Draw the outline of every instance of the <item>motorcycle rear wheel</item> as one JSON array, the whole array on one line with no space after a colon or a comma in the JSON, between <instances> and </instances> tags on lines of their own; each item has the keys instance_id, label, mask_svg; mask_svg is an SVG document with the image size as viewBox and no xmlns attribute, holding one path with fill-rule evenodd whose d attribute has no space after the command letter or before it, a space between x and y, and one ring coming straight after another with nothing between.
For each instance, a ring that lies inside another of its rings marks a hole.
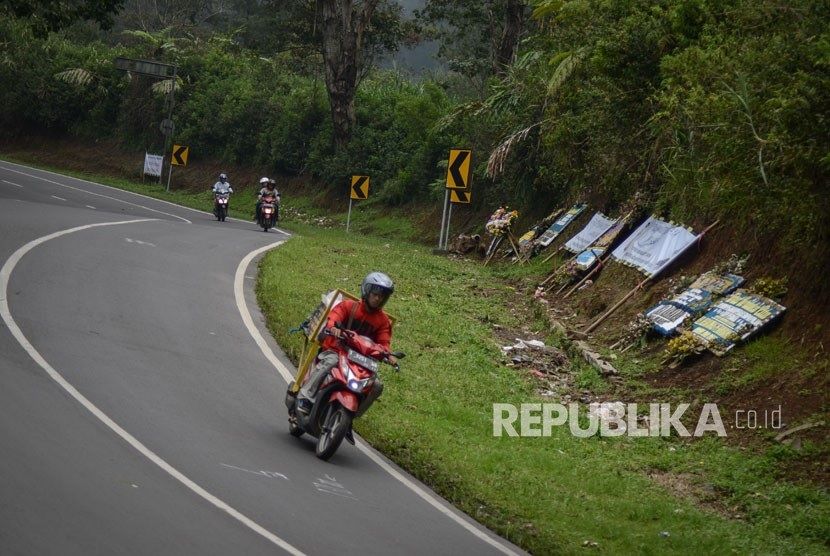
<instances>
[{"instance_id":1,"label":"motorcycle rear wheel","mask_svg":"<svg viewBox=\"0 0 830 556\"><path fill-rule=\"evenodd\" d=\"M350 412L340 405L332 405L330 407L317 443L316 452L317 457L326 461L335 453L351 426L353 416Z\"/></svg>"}]
</instances>

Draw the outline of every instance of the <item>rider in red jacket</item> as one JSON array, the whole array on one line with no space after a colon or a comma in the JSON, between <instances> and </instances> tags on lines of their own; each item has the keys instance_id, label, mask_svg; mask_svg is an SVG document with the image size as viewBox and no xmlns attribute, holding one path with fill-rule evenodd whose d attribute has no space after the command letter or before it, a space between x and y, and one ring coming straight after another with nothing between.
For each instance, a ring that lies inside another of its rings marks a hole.
<instances>
[{"instance_id":1,"label":"rider in red jacket","mask_svg":"<svg viewBox=\"0 0 830 556\"><path fill-rule=\"evenodd\" d=\"M330 330L332 336L326 336L322 343L322 351L318 354L316 366L299 392L298 407L299 411L307 412L321 382L338 360L337 352L332 349L336 345L342 329L352 330L371 339L389 350L392 336L391 320L382 309L394 290L394 283L386 274L379 272L372 272L365 277L361 285L361 301L356 301L347 299L335 306L331 311L327 319L326 328ZM374 400L382 393L383 385L378 378L373 389L369 396ZM394 364L398 361L393 355L388 358L390 364Z\"/></svg>"}]
</instances>

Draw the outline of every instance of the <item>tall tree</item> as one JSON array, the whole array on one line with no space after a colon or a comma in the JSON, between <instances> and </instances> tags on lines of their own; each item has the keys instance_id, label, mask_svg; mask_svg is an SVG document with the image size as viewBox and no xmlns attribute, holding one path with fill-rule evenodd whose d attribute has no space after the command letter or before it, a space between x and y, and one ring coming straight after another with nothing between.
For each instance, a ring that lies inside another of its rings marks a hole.
<instances>
[{"instance_id":1,"label":"tall tree","mask_svg":"<svg viewBox=\"0 0 830 556\"><path fill-rule=\"evenodd\" d=\"M495 48L493 59L493 68L496 73L500 75L504 75L511 64L515 61L520 38L523 30L527 11L527 4L526 0L507 0L505 7L502 32L499 40Z\"/></svg>"},{"instance_id":2,"label":"tall tree","mask_svg":"<svg viewBox=\"0 0 830 556\"><path fill-rule=\"evenodd\" d=\"M446 60L452 69L471 78L483 78L493 73L503 75L508 67L515 59L519 43L527 22L528 0L427 0L424 9L417 12L418 16L433 36L440 40L439 56Z\"/></svg>"},{"instance_id":3,"label":"tall tree","mask_svg":"<svg viewBox=\"0 0 830 556\"><path fill-rule=\"evenodd\" d=\"M349 141L355 122L354 100L359 75L363 65L363 48L367 27L380 0L320 0L322 27L322 47L325 70L325 77L330 103L335 143L338 148L345 146Z\"/></svg>"}]
</instances>

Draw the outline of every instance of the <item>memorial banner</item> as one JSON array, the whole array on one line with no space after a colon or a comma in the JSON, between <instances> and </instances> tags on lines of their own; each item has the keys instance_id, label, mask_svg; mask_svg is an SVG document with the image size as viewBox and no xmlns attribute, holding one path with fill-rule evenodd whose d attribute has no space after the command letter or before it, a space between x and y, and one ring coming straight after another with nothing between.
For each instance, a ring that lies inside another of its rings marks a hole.
<instances>
[{"instance_id":1,"label":"memorial banner","mask_svg":"<svg viewBox=\"0 0 830 556\"><path fill-rule=\"evenodd\" d=\"M583 204L576 204L563 215L559 218L536 240L537 244L547 248L559 234L580 214L584 211L587 205Z\"/></svg>"},{"instance_id":2,"label":"memorial banner","mask_svg":"<svg viewBox=\"0 0 830 556\"><path fill-rule=\"evenodd\" d=\"M682 227L665 222L654 217L650 217L618 247L612 253L613 258L638 269L649 276L654 276L670 263L698 238L693 233Z\"/></svg>"},{"instance_id":3,"label":"memorial banner","mask_svg":"<svg viewBox=\"0 0 830 556\"><path fill-rule=\"evenodd\" d=\"M679 327L689 318L702 313L707 310L714 300L733 291L743 283L744 279L739 276L731 274L720 275L713 272L707 272L694 281L688 288L670 300L664 300L645 311L645 316L654 324L653 328L659 333L665 336L674 335Z\"/></svg>"},{"instance_id":4,"label":"memorial banner","mask_svg":"<svg viewBox=\"0 0 830 556\"><path fill-rule=\"evenodd\" d=\"M145 152L144 168L143 173L146 175L150 175L160 177L162 172L163 156L150 154Z\"/></svg>"},{"instance_id":5,"label":"memorial banner","mask_svg":"<svg viewBox=\"0 0 830 556\"><path fill-rule=\"evenodd\" d=\"M588 224L565 244L565 249L573 253L580 253L592 244L615 224L616 220L607 218L597 211L592 217Z\"/></svg>"},{"instance_id":6,"label":"memorial banner","mask_svg":"<svg viewBox=\"0 0 830 556\"><path fill-rule=\"evenodd\" d=\"M739 289L716 304L705 314L693 323L692 328L693 334L706 344L708 349L717 355L723 355L734 347L738 342L746 339L782 315L786 308L768 298Z\"/></svg>"},{"instance_id":7,"label":"memorial banner","mask_svg":"<svg viewBox=\"0 0 830 556\"><path fill-rule=\"evenodd\" d=\"M625 227L627 222L628 217L624 217L617 221L586 250L582 251L575 259L575 263L578 270L583 271L590 270L599 259L613 244Z\"/></svg>"}]
</instances>

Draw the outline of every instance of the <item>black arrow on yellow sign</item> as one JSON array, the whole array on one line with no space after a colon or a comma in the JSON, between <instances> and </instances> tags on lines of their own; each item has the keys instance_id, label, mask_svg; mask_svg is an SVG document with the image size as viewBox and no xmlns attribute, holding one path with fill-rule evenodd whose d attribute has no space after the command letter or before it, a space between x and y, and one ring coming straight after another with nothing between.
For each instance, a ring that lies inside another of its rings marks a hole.
<instances>
[{"instance_id":1,"label":"black arrow on yellow sign","mask_svg":"<svg viewBox=\"0 0 830 556\"><path fill-rule=\"evenodd\" d=\"M350 192L350 199L362 200L368 198L369 183L370 185L369 176L352 176Z\"/></svg>"},{"instance_id":2,"label":"black arrow on yellow sign","mask_svg":"<svg viewBox=\"0 0 830 556\"><path fill-rule=\"evenodd\" d=\"M189 152L189 147L186 146L174 145L173 150L171 163L174 165L186 165Z\"/></svg>"},{"instance_id":3,"label":"black arrow on yellow sign","mask_svg":"<svg viewBox=\"0 0 830 556\"><path fill-rule=\"evenodd\" d=\"M451 149L449 159L446 187L452 189L467 189L469 182L471 163L470 165L471 150L465 149Z\"/></svg>"},{"instance_id":4,"label":"black arrow on yellow sign","mask_svg":"<svg viewBox=\"0 0 830 556\"><path fill-rule=\"evenodd\" d=\"M466 204L471 202L471 193L472 192L458 189L449 189L450 197L450 201L453 203L462 203Z\"/></svg>"}]
</instances>

